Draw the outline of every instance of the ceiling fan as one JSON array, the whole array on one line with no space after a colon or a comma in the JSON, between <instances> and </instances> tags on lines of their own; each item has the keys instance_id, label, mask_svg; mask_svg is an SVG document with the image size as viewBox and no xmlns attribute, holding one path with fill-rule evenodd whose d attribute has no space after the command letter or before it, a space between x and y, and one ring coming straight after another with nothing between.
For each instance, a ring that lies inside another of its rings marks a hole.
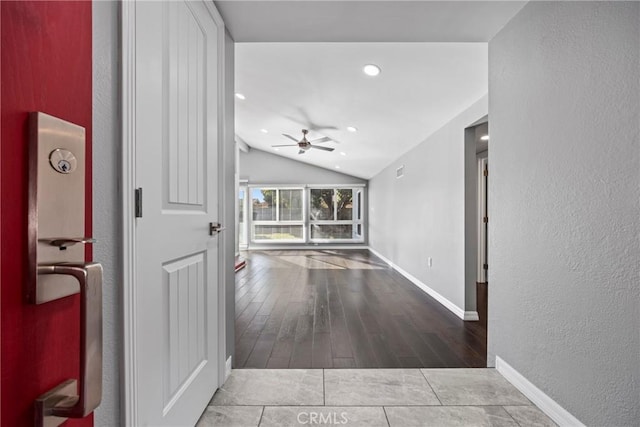
<instances>
[{"instance_id":1,"label":"ceiling fan","mask_svg":"<svg viewBox=\"0 0 640 427\"><path fill-rule=\"evenodd\" d=\"M334 151L334 148L320 146L316 145L312 145L312 143L316 144L331 141L331 138L325 137L319 138L311 141L307 140L306 135L310 132L306 129L302 129L303 136L301 140L299 141L292 136L287 134L281 134L284 136L296 142L296 144L272 145L272 147L279 147L298 146L300 150L299 150L298 154L303 154L311 148L319 149L325 151Z\"/></svg>"}]
</instances>

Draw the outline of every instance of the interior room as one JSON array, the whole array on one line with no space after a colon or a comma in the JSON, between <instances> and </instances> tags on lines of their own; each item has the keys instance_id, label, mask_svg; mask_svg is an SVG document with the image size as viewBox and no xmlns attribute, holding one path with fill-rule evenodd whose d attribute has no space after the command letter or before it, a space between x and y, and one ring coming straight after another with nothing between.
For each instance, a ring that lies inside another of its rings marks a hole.
<instances>
[{"instance_id":1,"label":"interior room","mask_svg":"<svg viewBox=\"0 0 640 427\"><path fill-rule=\"evenodd\" d=\"M237 276L234 368L389 368L486 367L486 316L480 320L475 306L477 278L471 278L472 294L461 302L450 302L453 295L466 293L465 276L454 272L466 262L453 254L452 247L466 247L466 233L475 237L475 222L465 229L463 214L454 221L445 219L465 197L477 198L477 164L465 165L466 132L474 130L474 141L487 146L487 46L483 43L237 43L235 50L235 118L239 163L239 195L238 262L246 266ZM393 260L420 266L411 273L388 272ZM425 141L425 136L448 124L451 133L437 141ZM477 249L473 246L469 268L475 276ZM450 117L470 109L456 124L449 124ZM409 239L411 235L429 235L430 239ZM424 283L432 283L440 289L435 291ZM413 224L413 231L399 225ZM378 218L390 218L387 225Z\"/></svg>"},{"instance_id":2,"label":"interior room","mask_svg":"<svg viewBox=\"0 0 640 427\"><path fill-rule=\"evenodd\" d=\"M74 1L26 1L0 1L1 40L0 273L0 424L8 426L277 426L314 424L380 426L635 426L640 418L640 292L638 281L640 210L640 2L277 0Z\"/></svg>"}]
</instances>

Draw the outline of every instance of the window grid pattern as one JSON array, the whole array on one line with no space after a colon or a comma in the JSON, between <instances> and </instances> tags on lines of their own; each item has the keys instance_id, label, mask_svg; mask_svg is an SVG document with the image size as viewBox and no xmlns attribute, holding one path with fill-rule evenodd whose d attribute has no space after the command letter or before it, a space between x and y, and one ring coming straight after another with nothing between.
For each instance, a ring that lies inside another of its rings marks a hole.
<instances>
[{"instance_id":1,"label":"window grid pattern","mask_svg":"<svg viewBox=\"0 0 640 427\"><path fill-rule=\"evenodd\" d=\"M250 242L256 243L364 243L364 187L330 186L306 187L250 186L248 192Z\"/></svg>"},{"instance_id":2,"label":"window grid pattern","mask_svg":"<svg viewBox=\"0 0 640 427\"><path fill-rule=\"evenodd\" d=\"M362 204L362 188L352 188L340 187L334 188L329 187L325 188L309 188L309 234L311 242L344 242L355 243L364 241L363 231Z\"/></svg>"},{"instance_id":3,"label":"window grid pattern","mask_svg":"<svg viewBox=\"0 0 640 427\"><path fill-rule=\"evenodd\" d=\"M298 243L306 241L304 218L304 188L297 188L250 187L251 199L251 241L260 243L269 242L294 242Z\"/></svg>"}]
</instances>

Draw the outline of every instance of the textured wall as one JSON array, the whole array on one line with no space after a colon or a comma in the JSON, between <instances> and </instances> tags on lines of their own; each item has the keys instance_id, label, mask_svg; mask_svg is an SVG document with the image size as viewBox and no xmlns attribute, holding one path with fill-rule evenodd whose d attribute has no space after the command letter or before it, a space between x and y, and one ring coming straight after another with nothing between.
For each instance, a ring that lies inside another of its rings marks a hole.
<instances>
[{"instance_id":1,"label":"textured wall","mask_svg":"<svg viewBox=\"0 0 640 427\"><path fill-rule=\"evenodd\" d=\"M247 153L241 152L240 157L240 179L248 179L250 184L258 184L262 183L271 184L350 184L355 183L362 184L367 182L366 180L343 174L258 150L252 149Z\"/></svg>"},{"instance_id":2,"label":"textured wall","mask_svg":"<svg viewBox=\"0 0 640 427\"><path fill-rule=\"evenodd\" d=\"M369 181L369 242L371 247L446 298L461 309L465 311L465 217L464 213L465 193L465 128L487 114L487 97L485 96L461 113L415 148L402 156ZM404 177L396 179L396 169L404 164ZM432 268L427 267L427 257L432 257Z\"/></svg>"},{"instance_id":3,"label":"textured wall","mask_svg":"<svg viewBox=\"0 0 640 427\"><path fill-rule=\"evenodd\" d=\"M490 89L489 214L491 221L489 241L489 357L499 356L586 425L637 426L640 415L640 288L639 284L640 178L640 86L639 81L640 3L598 2L530 2L489 44Z\"/></svg>"},{"instance_id":4,"label":"textured wall","mask_svg":"<svg viewBox=\"0 0 640 427\"><path fill-rule=\"evenodd\" d=\"M97 1L92 3L94 19L93 24L93 107L94 147L93 156L94 174L93 178L94 184L93 200L94 206L94 236L98 241L94 248L94 259L102 264L104 269L103 286L103 395L101 404L95 413L95 426L114 426L120 424L120 362L122 351L122 322L121 299L122 274L121 257L121 190L120 180L121 174L120 102L119 53L119 7L117 2L109 1Z\"/></svg>"}]
</instances>

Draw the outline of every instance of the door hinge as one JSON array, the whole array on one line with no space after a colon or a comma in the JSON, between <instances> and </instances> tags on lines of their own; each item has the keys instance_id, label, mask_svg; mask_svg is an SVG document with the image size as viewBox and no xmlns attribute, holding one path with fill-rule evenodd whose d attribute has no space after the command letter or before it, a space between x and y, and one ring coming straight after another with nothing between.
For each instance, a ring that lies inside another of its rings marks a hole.
<instances>
[{"instance_id":1,"label":"door hinge","mask_svg":"<svg viewBox=\"0 0 640 427\"><path fill-rule=\"evenodd\" d=\"M484 217L483 218L483 223L486 223L484 224L488 223L488 217L486 216Z\"/></svg>"},{"instance_id":2,"label":"door hinge","mask_svg":"<svg viewBox=\"0 0 640 427\"><path fill-rule=\"evenodd\" d=\"M135 191L135 218L141 218L142 216L142 188L136 188Z\"/></svg>"},{"instance_id":3,"label":"door hinge","mask_svg":"<svg viewBox=\"0 0 640 427\"><path fill-rule=\"evenodd\" d=\"M487 177L488 175L488 170L486 167L483 172L483 176Z\"/></svg>"},{"instance_id":4,"label":"door hinge","mask_svg":"<svg viewBox=\"0 0 640 427\"><path fill-rule=\"evenodd\" d=\"M484 270L488 270L488 264L484 263L486 264L483 264L483 268Z\"/></svg>"}]
</instances>

